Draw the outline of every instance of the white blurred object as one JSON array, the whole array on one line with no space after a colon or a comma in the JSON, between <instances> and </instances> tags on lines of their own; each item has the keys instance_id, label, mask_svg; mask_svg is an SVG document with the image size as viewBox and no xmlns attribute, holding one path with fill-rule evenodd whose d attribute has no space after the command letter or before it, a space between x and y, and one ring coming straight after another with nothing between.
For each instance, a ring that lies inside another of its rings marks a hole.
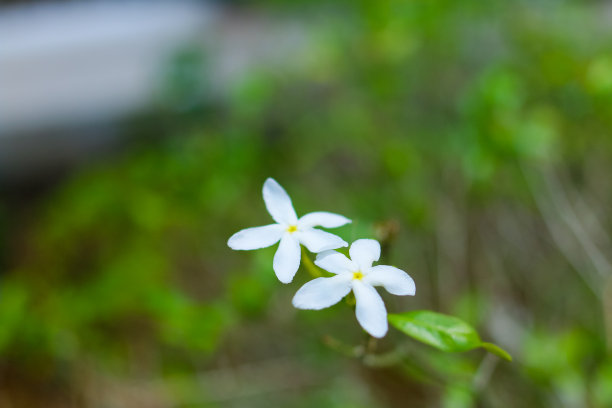
<instances>
[{"instance_id":1,"label":"white blurred object","mask_svg":"<svg viewBox=\"0 0 612 408\"><path fill-rule=\"evenodd\" d=\"M43 126L116 116L134 111L150 103L164 65L179 47L198 38L206 25L213 19L215 11L201 3L182 1L95 1L91 2L58 2L11 7L0 10L0 137L9 133L39 128Z\"/></svg>"},{"instance_id":2,"label":"white blurred object","mask_svg":"<svg viewBox=\"0 0 612 408\"><path fill-rule=\"evenodd\" d=\"M184 46L202 48L206 64L201 73L209 98L221 100L234 94L233 89L252 73L262 70L282 75L288 69L301 68L304 56L310 56L311 41L303 22L247 10L225 8L191 0L97 0L93 1L50 2L6 7L0 6L0 184L48 175L79 164L120 145L121 128L114 125L121 119L150 108L162 90L160 85L168 73L168 65Z\"/></svg>"}]
</instances>

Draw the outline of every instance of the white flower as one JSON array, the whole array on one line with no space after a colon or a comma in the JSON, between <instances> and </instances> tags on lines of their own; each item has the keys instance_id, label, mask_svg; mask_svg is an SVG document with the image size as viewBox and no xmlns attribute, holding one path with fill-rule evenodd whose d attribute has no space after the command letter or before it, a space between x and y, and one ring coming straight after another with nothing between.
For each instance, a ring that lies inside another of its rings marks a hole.
<instances>
[{"instance_id":1,"label":"white flower","mask_svg":"<svg viewBox=\"0 0 612 408\"><path fill-rule=\"evenodd\" d=\"M263 197L268 211L276 223L269 225L241 230L230 237L227 245L234 250L252 250L271 246L280 241L280 243L273 260L273 268L279 280L284 283L290 283L299 267L301 258L300 244L304 245L308 250L315 253L347 246L347 242L337 236L312 227L321 226L327 228L339 227L352 221L340 215L327 212L313 212L305 215L298 219L290 198L284 189L273 178L268 178L265 182L263 188Z\"/></svg>"},{"instance_id":2,"label":"white flower","mask_svg":"<svg viewBox=\"0 0 612 408\"><path fill-rule=\"evenodd\" d=\"M356 301L356 317L363 329L373 336L379 338L384 336L388 330L387 315L384 302L373 286L382 286L390 293L396 295L415 295L415 284L412 278L405 272L395 267L384 265L371 266L373 262L378 260L380 256L380 245L376 240L368 239L361 239L354 242L349 249L351 260L337 251L327 251L319 254L315 262L316 265L337 275L330 277L317 278L307 283L298 290L293 299L293 304L296 308L318 310L334 305L353 290Z\"/></svg>"}]
</instances>

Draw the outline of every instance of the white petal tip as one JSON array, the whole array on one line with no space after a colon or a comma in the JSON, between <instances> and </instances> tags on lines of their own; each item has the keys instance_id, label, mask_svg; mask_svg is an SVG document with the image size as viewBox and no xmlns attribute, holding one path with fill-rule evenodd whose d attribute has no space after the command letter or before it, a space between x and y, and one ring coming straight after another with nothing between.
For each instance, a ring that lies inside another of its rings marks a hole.
<instances>
[{"instance_id":1,"label":"white petal tip","mask_svg":"<svg viewBox=\"0 0 612 408\"><path fill-rule=\"evenodd\" d=\"M298 292L292 299L292 304L295 308L305 310L313 310L312 305L311 305L307 302L299 291Z\"/></svg>"},{"instance_id":2,"label":"white petal tip","mask_svg":"<svg viewBox=\"0 0 612 408\"><path fill-rule=\"evenodd\" d=\"M305 310L309 309L304 303L294 298L292 301L292 304L295 308Z\"/></svg>"},{"instance_id":3,"label":"white petal tip","mask_svg":"<svg viewBox=\"0 0 612 408\"><path fill-rule=\"evenodd\" d=\"M279 281L284 284L288 284L291 283L295 275L295 273L292 275L290 275L279 273L276 271L275 270L275 274Z\"/></svg>"},{"instance_id":4,"label":"white petal tip","mask_svg":"<svg viewBox=\"0 0 612 408\"><path fill-rule=\"evenodd\" d=\"M295 297L292 302L292 304L295 308L303 310L320 310L324 309L330 306L324 306L314 305L311 303L307 301L300 299L296 300Z\"/></svg>"},{"instance_id":5,"label":"white petal tip","mask_svg":"<svg viewBox=\"0 0 612 408\"><path fill-rule=\"evenodd\" d=\"M336 228L339 227L352 223L352 220L351 220L347 218L343 217L342 223L339 223L336 227Z\"/></svg>"},{"instance_id":6,"label":"white petal tip","mask_svg":"<svg viewBox=\"0 0 612 408\"><path fill-rule=\"evenodd\" d=\"M404 294L402 295L407 296L415 296L416 290L416 286L413 279L412 278L408 276L410 282L408 287Z\"/></svg>"},{"instance_id":7,"label":"white petal tip","mask_svg":"<svg viewBox=\"0 0 612 408\"><path fill-rule=\"evenodd\" d=\"M413 287L409 289L401 292L399 293L392 293L399 296L414 296L416 291L417 290Z\"/></svg>"},{"instance_id":8,"label":"white petal tip","mask_svg":"<svg viewBox=\"0 0 612 408\"><path fill-rule=\"evenodd\" d=\"M234 237L235 236L233 236L229 238L227 242L228 247L232 249L233 250L240 250L240 249L236 244Z\"/></svg>"},{"instance_id":9,"label":"white petal tip","mask_svg":"<svg viewBox=\"0 0 612 408\"><path fill-rule=\"evenodd\" d=\"M373 337L378 338L382 338L386 335L387 331L386 329L384 332L377 333L371 332L367 332Z\"/></svg>"},{"instance_id":10,"label":"white petal tip","mask_svg":"<svg viewBox=\"0 0 612 408\"><path fill-rule=\"evenodd\" d=\"M292 282L297 271L292 274L283 273L279 273L279 272L275 270L275 274L277 278L280 282L284 284L288 284Z\"/></svg>"},{"instance_id":11,"label":"white petal tip","mask_svg":"<svg viewBox=\"0 0 612 408\"><path fill-rule=\"evenodd\" d=\"M265 226L248 228L237 232L228 239L227 244L232 250L253 250L268 247L275 244L280 238L282 234L281 230L281 226L274 224Z\"/></svg>"},{"instance_id":12,"label":"white petal tip","mask_svg":"<svg viewBox=\"0 0 612 408\"><path fill-rule=\"evenodd\" d=\"M282 189L282 186L274 179L270 177L268 177L265 181L263 185L263 189L265 190L270 188L279 187Z\"/></svg>"}]
</instances>

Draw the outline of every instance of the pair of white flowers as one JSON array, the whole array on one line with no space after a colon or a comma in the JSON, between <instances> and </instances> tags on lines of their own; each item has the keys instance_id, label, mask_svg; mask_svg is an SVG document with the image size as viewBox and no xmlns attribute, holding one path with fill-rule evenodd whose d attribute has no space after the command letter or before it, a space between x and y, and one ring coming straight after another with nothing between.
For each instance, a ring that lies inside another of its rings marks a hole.
<instances>
[{"instance_id":1,"label":"pair of white flowers","mask_svg":"<svg viewBox=\"0 0 612 408\"><path fill-rule=\"evenodd\" d=\"M358 239L349 248L350 259L334 250L349 244L337 236L313 227L336 228L351 222L347 217L327 212L313 212L305 215L298 219L290 198L284 189L273 178L268 178L263 185L263 197L268 211L274 220L274 224L241 230L228 239L228 246L235 250L250 250L268 247L280 242L273 261L273 268L279 280L284 283L291 282L299 267L301 258L301 244L317 255L314 263L335 276L317 278L303 285L295 295L292 302L296 308L318 310L332 306L353 291L356 301L356 317L362 328L375 337L383 337L388 329L386 309L383 300L373 286L382 286L390 293L396 295L415 295L415 283L406 272L394 267L385 265L372 266L380 258L380 244L374 239Z\"/></svg>"}]
</instances>

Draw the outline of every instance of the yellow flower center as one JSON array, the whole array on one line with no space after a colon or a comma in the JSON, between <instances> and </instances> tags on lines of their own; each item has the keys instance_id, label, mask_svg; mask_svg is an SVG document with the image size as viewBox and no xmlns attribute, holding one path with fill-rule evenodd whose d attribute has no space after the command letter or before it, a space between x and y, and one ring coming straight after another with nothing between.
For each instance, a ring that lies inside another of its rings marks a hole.
<instances>
[{"instance_id":1,"label":"yellow flower center","mask_svg":"<svg viewBox=\"0 0 612 408\"><path fill-rule=\"evenodd\" d=\"M360 271L356 272L354 272L353 275L353 279L357 280L361 280L364 276L362 272Z\"/></svg>"},{"instance_id":2,"label":"yellow flower center","mask_svg":"<svg viewBox=\"0 0 612 408\"><path fill-rule=\"evenodd\" d=\"M287 228L287 232L292 233L296 232L297 230L297 226L293 225L292 225Z\"/></svg>"}]
</instances>

